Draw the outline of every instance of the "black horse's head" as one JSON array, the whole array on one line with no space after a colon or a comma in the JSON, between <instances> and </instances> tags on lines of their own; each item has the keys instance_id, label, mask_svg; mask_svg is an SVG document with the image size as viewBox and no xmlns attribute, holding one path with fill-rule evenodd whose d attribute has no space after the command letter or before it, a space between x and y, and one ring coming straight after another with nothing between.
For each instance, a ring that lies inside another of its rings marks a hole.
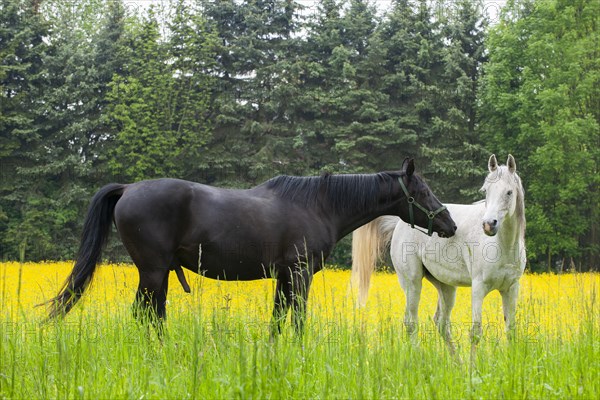
<instances>
[{"instance_id":1,"label":"black horse's head","mask_svg":"<svg viewBox=\"0 0 600 400\"><path fill-rule=\"evenodd\" d=\"M416 225L427 230L427 234L431 236L434 231L441 237L450 237L454 235L457 229L456 224L451 217L449 212L446 208L437 198L426 183L419 175L415 174L414 160L406 158L403 163L402 169L398 177L398 183L400 190L404 192L405 200L400 203L401 205L399 215L403 221L410 223L413 228Z\"/></svg>"}]
</instances>

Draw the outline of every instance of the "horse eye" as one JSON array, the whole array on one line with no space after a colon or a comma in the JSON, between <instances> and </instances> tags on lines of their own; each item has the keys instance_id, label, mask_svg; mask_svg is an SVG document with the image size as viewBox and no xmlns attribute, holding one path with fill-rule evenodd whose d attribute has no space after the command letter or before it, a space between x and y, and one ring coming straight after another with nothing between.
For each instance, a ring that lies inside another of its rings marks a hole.
<instances>
[{"instance_id":1,"label":"horse eye","mask_svg":"<svg viewBox=\"0 0 600 400\"><path fill-rule=\"evenodd\" d=\"M511 191L510 189L507 193L507 196L511 196L513 193L512 189Z\"/></svg>"}]
</instances>

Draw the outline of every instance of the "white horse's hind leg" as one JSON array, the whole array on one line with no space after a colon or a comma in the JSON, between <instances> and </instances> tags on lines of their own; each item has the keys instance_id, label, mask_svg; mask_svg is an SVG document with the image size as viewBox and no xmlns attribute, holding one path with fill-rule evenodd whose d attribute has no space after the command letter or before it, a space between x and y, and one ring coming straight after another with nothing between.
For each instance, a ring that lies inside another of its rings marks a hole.
<instances>
[{"instance_id":1,"label":"white horse's hind leg","mask_svg":"<svg viewBox=\"0 0 600 400\"><path fill-rule=\"evenodd\" d=\"M514 339L516 324L516 306L518 297L519 289L519 283L517 280L510 288L504 291L501 291L503 310L504 317L505 323L505 327L508 339L510 340Z\"/></svg>"},{"instance_id":2,"label":"white horse's hind leg","mask_svg":"<svg viewBox=\"0 0 600 400\"><path fill-rule=\"evenodd\" d=\"M409 281L403 288L406 296L406 306L404 320L404 324L407 332L411 337L414 340L418 331L418 310L420 299L422 284L421 280Z\"/></svg>"},{"instance_id":3,"label":"white horse's hind leg","mask_svg":"<svg viewBox=\"0 0 600 400\"><path fill-rule=\"evenodd\" d=\"M423 272L422 265L417 261L405 264L402 271L397 268L397 273L399 278L400 284L405 294L406 300L406 304L404 320L404 324L407 332L413 341L417 339L418 323L418 310L422 286Z\"/></svg>"},{"instance_id":4,"label":"white horse's hind leg","mask_svg":"<svg viewBox=\"0 0 600 400\"><path fill-rule=\"evenodd\" d=\"M425 276L436 288L438 292L438 303L435 315L434 316L434 321L440 334L444 339L453 354L455 350L455 346L452 338L450 316L456 300L456 287L445 284L439 281L429 274Z\"/></svg>"},{"instance_id":5,"label":"white horse's hind leg","mask_svg":"<svg viewBox=\"0 0 600 400\"><path fill-rule=\"evenodd\" d=\"M394 267L405 295L406 301L406 305L404 319L405 328L413 343L417 343L418 335L418 311L421 293L423 276L425 272L422 263L417 239L412 238L413 230L402 224L397 224L395 228L390 248L390 253Z\"/></svg>"}]
</instances>

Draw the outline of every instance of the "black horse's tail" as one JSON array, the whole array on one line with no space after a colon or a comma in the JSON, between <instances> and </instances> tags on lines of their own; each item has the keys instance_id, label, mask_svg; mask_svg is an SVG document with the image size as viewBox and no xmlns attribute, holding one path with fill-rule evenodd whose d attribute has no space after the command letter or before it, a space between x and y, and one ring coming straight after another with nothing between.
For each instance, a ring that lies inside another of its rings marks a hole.
<instances>
[{"instance_id":1,"label":"black horse's tail","mask_svg":"<svg viewBox=\"0 0 600 400\"><path fill-rule=\"evenodd\" d=\"M101 257L102 250L106 243L112 222L114 209L123 192L126 185L112 183L103 187L95 194L91 200L85 220L79 249L74 267L57 296L46 303L50 303L50 319L66 314L79 300L90 283Z\"/></svg>"}]
</instances>

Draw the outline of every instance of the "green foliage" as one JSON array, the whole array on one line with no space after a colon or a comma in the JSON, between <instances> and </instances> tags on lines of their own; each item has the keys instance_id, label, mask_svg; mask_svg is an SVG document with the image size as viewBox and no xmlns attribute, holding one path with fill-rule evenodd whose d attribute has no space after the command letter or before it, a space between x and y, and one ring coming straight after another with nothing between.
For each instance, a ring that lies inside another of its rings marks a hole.
<instances>
[{"instance_id":1,"label":"green foliage","mask_svg":"<svg viewBox=\"0 0 600 400\"><path fill-rule=\"evenodd\" d=\"M437 63L433 68L436 75L437 84L431 91L432 114L428 138L421 143L421 154L431 161L426 176L431 176L436 188L440 187L439 193L442 198L465 203L479 199L478 190L485 175L485 160L494 149L487 149L479 137L477 107L478 90L477 84L482 74L482 66L485 62L484 34L486 25L477 10L481 3L464 0L455 3L455 7L441 21L440 34L447 39L447 45L443 47Z\"/></svg>"},{"instance_id":2,"label":"green foliage","mask_svg":"<svg viewBox=\"0 0 600 400\"><path fill-rule=\"evenodd\" d=\"M48 153L41 152L40 147L44 140L46 118L42 118L44 104L39 100L43 95L45 80L42 58L47 54L52 54L54 48L42 39L48 34L48 26L39 15L36 6L27 1L3 0L1 4L0 30L0 125L2 146L0 152L2 157L0 190L3 194L2 209L9 218L2 226L2 246L11 258L24 258L34 238L47 238L49 228L46 224L44 232L35 232L26 228L41 215L43 208L39 199L40 187L44 185L44 179L39 179L43 169L38 168L38 160L46 158ZM42 240L43 246L48 246L51 240Z\"/></svg>"},{"instance_id":3,"label":"green foliage","mask_svg":"<svg viewBox=\"0 0 600 400\"><path fill-rule=\"evenodd\" d=\"M6 1L9 11L14 9L18 24L8 14L10 25L21 33L13 37L9 31L2 42L15 48L14 55L8 54L2 59L7 66L14 59L27 65L27 69L17 68L9 71L2 83L2 115L8 111L19 115L19 125L6 126L2 136L15 145L7 148L10 152L2 157L2 209L9 211L9 220L2 234L3 257L35 259L72 257L83 211L94 188L90 186L90 178L95 178L94 170L103 138L102 110L105 104L101 96L108 83L105 70L96 57L100 44L92 40L98 35L95 29L103 24L96 13L101 2L74 3L70 1L58 1L40 6L37 2L14 1Z\"/></svg>"},{"instance_id":4,"label":"green foliage","mask_svg":"<svg viewBox=\"0 0 600 400\"><path fill-rule=\"evenodd\" d=\"M209 100L215 82L209 73L213 63L215 40L204 19L192 10L182 1L178 1L175 5L175 17L168 25L168 38L162 38L158 19L152 6L146 18L128 32L129 62L122 72L114 74L107 97L110 105L105 117L111 121L115 134L111 139L111 153L105 154L111 172L127 180L140 180L145 178L170 176L183 178L194 176L196 168L194 161L200 158L210 134L210 124L206 118L210 110Z\"/></svg>"},{"instance_id":5,"label":"green foliage","mask_svg":"<svg viewBox=\"0 0 600 400\"><path fill-rule=\"evenodd\" d=\"M600 265L598 188L599 118L600 108L598 55L597 2L556 0L546 1L509 1L498 23L488 28L479 1L438 2L398 0L383 14L369 0L324 0L309 10L299 2L283 0L172 0L137 10L124 0L1 0L0 37L0 258L72 258L88 200L99 187L114 180L123 182L166 176L231 187L250 187L278 174L358 173L397 169L405 157L415 157L419 170L444 202L468 202L480 198L479 189L490 153L515 155L527 189L528 245L531 264L594 266ZM348 263L346 240L329 261ZM108 256L115 259L125 254L116 241L109 244Z\"/></svg>"},{"instance_id":6,"label":"green foliage","mask_svg":"<svg viewBox=\"0 0 600 400\"><path fill-rule=\"evenodd\" d=\"M512 151L519 161L527 183L528 243L530 259L544 261L549 270L555 263L564 264L567 258L567 266L576 259L597 265L599 255L598 240L598 203L600 123L600 69L597 45L599 38L596 17L600 11L598 2L569 2L556 0L530 3L510 3L502 20L489 34L490 61L486 66L482 107L485 133L495 147L504 152Z\"/></svg>"},{"instance_id":7,"label":"green foliage","mask_svg":"<svg viewBox=\"0 0 600 400\"><path fill-rule=\"evenodd\" d=\"M301 164L302 153L294 147L292 138L297 128L294 114L290 109L297 96L299 44L301 39L292 36L298 29L300 4L288 1L247 1L242 2L224 1L220 2L202 1L207 19L218 35L219 43L217 47L215 73L220 77L218 90L213 97L215 108L211 117L214 122L213 136L207 146L211 149L204 162L208 182L230 186L248 186L282 173L302 174L306 171Z\"/></svg>"}]
</instances>

